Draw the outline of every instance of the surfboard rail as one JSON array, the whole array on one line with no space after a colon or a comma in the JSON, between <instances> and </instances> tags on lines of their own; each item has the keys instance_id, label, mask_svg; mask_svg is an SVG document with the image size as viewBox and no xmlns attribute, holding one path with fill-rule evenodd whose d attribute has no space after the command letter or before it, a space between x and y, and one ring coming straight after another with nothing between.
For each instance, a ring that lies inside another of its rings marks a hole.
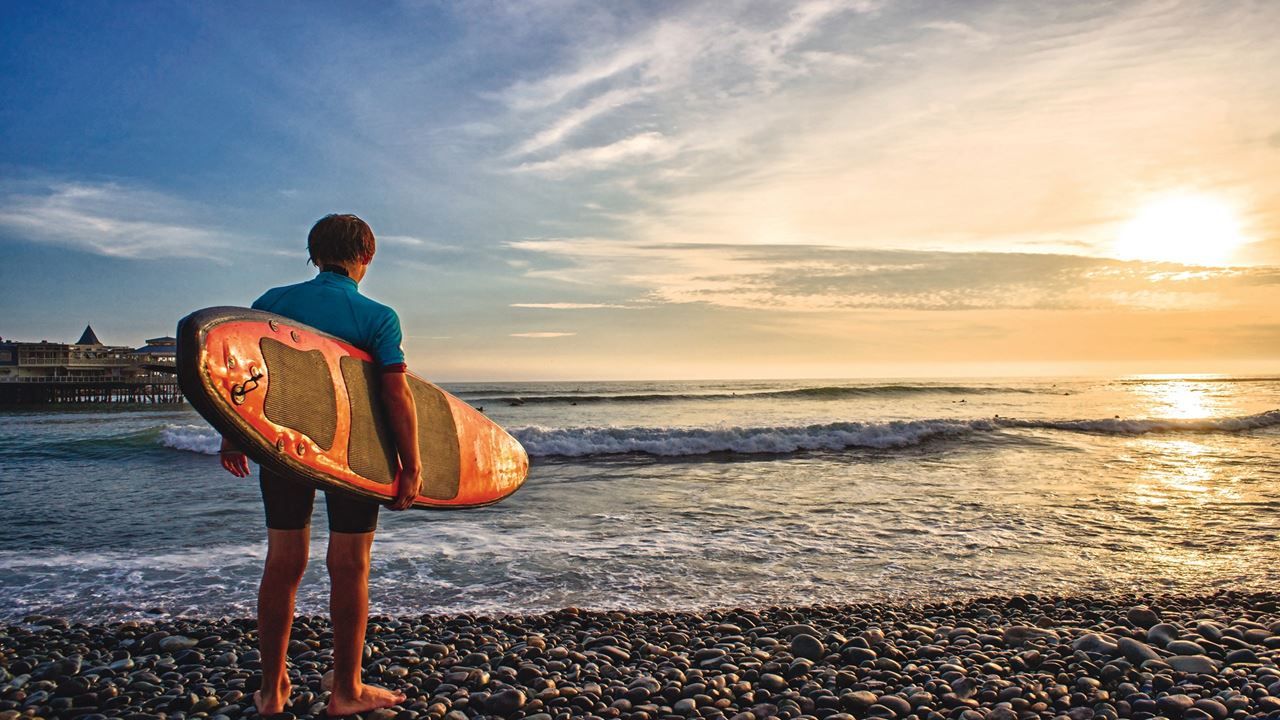
<instances>
[{"instance_id":1,"label":"surfboard rail","mask_svg":"<svg viewBox=\"0 0 1280 720\"><path fill-rule=\"evenodd\" d=\"M347 492L385 503L394 498L397 461L389 427L382 416L378 370L369 354L341 339L279 315L246 308L223 306L197 310L179 321L176 366L180 388L196 410L216 429L258 464L321 489ZM409 382L419 414L419 443L423 465L423 486L412 507L424 509L462 509L488 506L518 491L527 476L528 456L517 440L470 405L409 372Z\"/></svg>"}]
</instances>

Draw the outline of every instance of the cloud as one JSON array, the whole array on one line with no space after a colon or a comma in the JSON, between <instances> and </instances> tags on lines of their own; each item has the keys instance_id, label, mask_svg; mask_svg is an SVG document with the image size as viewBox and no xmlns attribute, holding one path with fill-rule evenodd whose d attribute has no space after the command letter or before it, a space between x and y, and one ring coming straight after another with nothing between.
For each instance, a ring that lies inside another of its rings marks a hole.
<instances>
[{"instance_id":1,"label":"cloud","mask_svg":"<svg viewBox=\"0 0 1280 720\"><path fill-rule=\"evenodd\" d=\"M608 112L641 99L646 93L645 88L624 88L607 92L592 99L584 105L568 112L554 121L552 125L522 143L512 151L511 156L527 155L556 144L592 120Z\"/></svg>"},{"instance_id":2,"label":"cloud","mask_svg":"<svg viewBox=\"0 0 1280 720\"><path fill-rule=\"evenodd\" d=\"M1263 40L1262 26L1280 18L1273 6L1229 2L1214 12L1195 2L1161 0L1084 6L1068 17L1035 3L884 5L832 1L805 3L683 3L646 20L643 13L617 14L580 35L548 70L544 65L500 92L515 138L497 160L507 169L552 180L568 195L582 198L579 231L645 242L839 245L940 250L989 250L1108 254L1117 229L1147 197L1174 182L1264 206L1277 187L1253 139L1272 137L1277 104L1266 88L1277 53ZM1261 218L1259 237L1274 236L1275 218ZM1214 98L1214 102L1186 103L1186 97ZM1280 250L1257 249L1262 260Z\"/></svg>"},{"instance_id":3,"label":"cloud","mask_svg":"<svg viewBox=\"0 0 1280 720\"><path fill-rule=\"evenodd\" d=\"M116 183L65 182L52 184L36 192L16 192L0 198L0 225L20 239L66 246L105 256L144 259L185 257L224 259L226 249L239 243L239 238L233 234L200 224L197 209L170 195Z\"/></svg>"},{"instance_id":4,"label":"cloud","mask_svg":"<svg viewBox=\"0 0 1280 720\"><path fill-rule=\"evenodd\" d=\"M1280 275L1280 268L1206 268L1049 253L959 252L851 249L826 246L739 246L724 244L630 244L596 238L556 238L513 242L509 247L535 256L529 275L587 285L604 277L633 288L653 303L697 303L719 307L782 312L822 312L872 309L934 311L1009 309L1073 310L1182 310L1230 307L1252 298Z\"/></svg>"},{"instance_id":5,"label":"cloud","mask_svg":"<svg viewBox=\"0 0 1280 720\"><path fill-rule=\"evenodd\" d=\"M497 96L514 110L525 111L541 108L558 102L567 96L585 87L651 60L654 51L640 42L611 52L602 57L594 53L583 59L579 66L570 71L557 74L535 81L522 81L514 83Z\"/></svg>"},{"instance_id":6,"label":"cloud","mask_svg":"<svg viewBox=\"0 0 1280 720\"><path fill-rule=\"evenodd\" d=\"M463 248L433 240L406 235L380 235L376 238L378 243L386 243L406 247L420 248L425 250L454 253L463 252Z\"/></svg>"},{"instance_id":7,"label":"cloud","mask_svg":"<svg viewBox=\"0 0 1280 720\"><path fill-rule=\"evenodd\" d=\"M566 337L577 335L573 332L551 332L543 331L541 332L533 332L511 333L510 336L520 338L531 338L540 339Z\"/></svg>"},{"instance_id":8,"label":"cloud","mask_svg":"<svg viewBox=\"0 0 1280 720\"><path fill-rule=\"evenodd\" d=\"M921 28L955 36L970 44L977 45L989 45L993 39L990 35L977 29L970 25L962 22L940 20L923 23Z\"/></svg>"},{"instance_id":9,"label":"cloud","mask_svg":"<svg viewBox=\"0 0 1280 720\"><path fill-rule=\"evenodd\" d=\"M645 306L599 303L552 302L554 303L512 303L509 307L518 308L562 310L601 309L621 309L625 310L636 309L644 309Z\"/></svg>"},{"instance_id":10,"label":"cloud","mask_svg":"<svg viewBox=\"0 0 1280 720\"><path fill-rule=\"evenodd\" d=\"M517 170L567 173L597 170L623 160L653 163L698 145L683 141L697 139L705 146L702 130L717 108L732 114L742 98L769 96L785 80L823 69L846 71L865 62L837 47L812 49L805 44L825 30L835 18L848 12L872 13L876 3L842 0L813 0L789 8L762 6L732 7L717 3L691 4L640 29L595 39L576 49L574 62L541 78L514 82L496 96L526 125L543 127L519 142L507 157L518 158L562 144L588 124L599 120L596 135L554 157L516 165ZM627 117L602 119L639 104ZM732 143L736 136L721 138ZM657 124L661 129L642 129Z\"/></svg>"},{"instance_id":11,"label":"cloud","mask_svg":"<svg viewBox=\"0 0 1280 720\"><path fill-rule=\"evenodd\" d=\"M654 160L669 157L677 152L678 146L659 132L644 132L604 146L584 148L567 152L549 160L521 164L516 169L520 171L552 174L576 170L596 170L624 162L638 160Z\"/></svg>"}]
</instances>

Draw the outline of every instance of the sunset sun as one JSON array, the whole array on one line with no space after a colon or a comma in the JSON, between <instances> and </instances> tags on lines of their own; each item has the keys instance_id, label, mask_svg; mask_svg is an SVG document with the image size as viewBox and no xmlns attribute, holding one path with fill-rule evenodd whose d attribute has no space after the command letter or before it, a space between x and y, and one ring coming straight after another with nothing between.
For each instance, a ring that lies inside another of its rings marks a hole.
<instances>
[{"instance_id":1,"label":"sunset sun","mask_svg":"<svg viewBox=\"0 0 1280 720\"><path fill-rule=\"evenodd\" d=\"M1197 193L1180 193L1154 199L1142 206L1121 230L1114 251L1120 259L1173 262L1191 265L1229 265L1237 249L1246 242L1238 216L1230 204L1214 196Z\"/></svg>"}]
</instances>

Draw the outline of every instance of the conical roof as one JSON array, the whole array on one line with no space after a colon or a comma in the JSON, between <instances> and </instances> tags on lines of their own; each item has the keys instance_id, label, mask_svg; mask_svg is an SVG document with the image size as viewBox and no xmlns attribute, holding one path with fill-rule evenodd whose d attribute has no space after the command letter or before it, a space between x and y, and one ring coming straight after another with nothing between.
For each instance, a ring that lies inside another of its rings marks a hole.
<instances>
[{"instance_id":1,"label":"conical roof","mask_svg":"<svg viewBox=\"0 0 1280 720\"><path fill-rule=\"evenodd\" d=\"M102 345L101 341L98 338L90 325L86 325L86 327L80 338L76 344L83 345Z\"/></svg>"}]
</instances>

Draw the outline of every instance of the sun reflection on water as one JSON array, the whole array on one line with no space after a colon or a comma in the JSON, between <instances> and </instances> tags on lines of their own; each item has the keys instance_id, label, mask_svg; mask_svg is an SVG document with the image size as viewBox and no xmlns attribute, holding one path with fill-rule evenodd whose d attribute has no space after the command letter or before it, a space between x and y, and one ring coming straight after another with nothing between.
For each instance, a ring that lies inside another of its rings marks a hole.
<instances>
[{"instance_id":1,"label":"sun reflection on water","mask_svg":"<svg viewBox=\"0 0 1280 720\"><path fill-rule=\"evenodd\" d=\"M1224 472L1219 454L1213 446L1193 439L1144 437L1132 441L1133 456L1145 466L1130 487L1134 504L1144 508L1153 522L1136 543L1133 553L1135 561L1153 568L1157 577L1188 578L1210 571L1225 571L1240 559L1236 551L1225 552L1208 539L1216 533L1206 531L1208 526L1216 526L1243 497L1234 477ZM1189 413L1177 417L1200 417L1206 415L1198 392L1166 394L1170 407Z\"/></svg>"},{"instance_id":2,"label":"sun reflection on water","mask_svg":"<svg viewBox=\"0 0 1280 720\"><path fill-rule=\"evenodd\" d=\"M1221 410L1207 387L1202 383L1182 381L1158 382L1148 383L1138 386L1138 391L1149 406L1151 417L1186 419L1215 417L1221 414Z\"/></svg>"}]
</instances>

